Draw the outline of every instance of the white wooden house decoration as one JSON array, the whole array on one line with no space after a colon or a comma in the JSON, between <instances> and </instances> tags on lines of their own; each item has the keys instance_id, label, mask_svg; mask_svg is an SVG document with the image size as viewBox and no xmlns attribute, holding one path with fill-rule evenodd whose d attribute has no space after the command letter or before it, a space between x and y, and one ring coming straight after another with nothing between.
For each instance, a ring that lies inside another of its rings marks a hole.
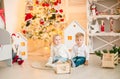
<instances>
[{"instance_id":1,"label":"white wooden house decoration","mask_svg":"<svg viewBox=\"0 0 120 79\"><path fill-rule=\"evenodd\" d=\"M11 40L9 32L4 29L0 28L0 61L7 60L7 65L12 66L12 49Z\"/></svg>"},{"instance_id":2,"label":"white wooden house decoration","mask_svg":"<svg viewBox=\"0 0 120 79\"><path fill-rule=\"evenodd\" d=\"M85 36L85 31L82 27L77 21L74 21L72 22L65 28L64 33L64 43L70 51L71 49L75 43L75 34L78 32L80 32L84 34ZM84 39L85 39L85 38L84 37Z\"/></svg>"},{"instance_id":3,"label":"white wooden house decoration","mask_svg":"<svg viewBox=\"0 0 120 79\"><path fill-rule=\"evenodd\" d=\"M27 38L26 38L20 33L15 33L15 36L12 36L14 45L15 45L17 53L18 56L23 59L27 59Z\"/></svg>"}]
</instances>

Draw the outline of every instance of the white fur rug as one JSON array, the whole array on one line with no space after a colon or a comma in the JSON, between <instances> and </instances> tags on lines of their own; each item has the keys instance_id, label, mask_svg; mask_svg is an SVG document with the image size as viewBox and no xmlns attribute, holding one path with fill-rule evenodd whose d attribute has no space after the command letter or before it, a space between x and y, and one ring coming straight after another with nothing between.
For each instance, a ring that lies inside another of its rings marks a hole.
<instances>
[{"instance_id":1,"label":"white fur rug","mask_svg":"<svg viewBox=\"0 0 120 79\"><path fill-rule=\"evenodd\" d=\"M33 62L32 64L31 62L31 67L34 68L44 70L52 70L54 69L50 67L46 67L45 64L46 63L38 62Z\"/></svg>"}]
</instances>

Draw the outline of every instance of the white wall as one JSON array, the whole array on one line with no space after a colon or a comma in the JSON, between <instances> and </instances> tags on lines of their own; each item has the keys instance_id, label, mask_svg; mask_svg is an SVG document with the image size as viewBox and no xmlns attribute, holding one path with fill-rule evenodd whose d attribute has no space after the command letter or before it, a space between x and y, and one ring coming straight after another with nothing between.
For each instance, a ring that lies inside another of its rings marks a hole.
<instances>
[{"instance_id":1,"label":"white wall","mask_svg":"<svg viewBox=\"0 0 120 79\"><path fill-rule=\"evenodd\" d=\"M4 0L5 15L6 23L6 30L10 32L11 33L16 32L16 29L20 28L21 21L24 19L25 9L25 0Z\"/></svg>"}]
</instances>

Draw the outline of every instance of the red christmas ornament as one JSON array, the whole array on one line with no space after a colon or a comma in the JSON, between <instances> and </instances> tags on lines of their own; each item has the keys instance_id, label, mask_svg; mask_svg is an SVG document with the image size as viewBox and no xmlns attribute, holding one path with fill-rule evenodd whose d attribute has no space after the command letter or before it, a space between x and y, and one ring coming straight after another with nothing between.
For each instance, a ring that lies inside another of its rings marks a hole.
<instances>
[{"instance_id":1,"label":"red christmas ornament","mask_svg":"<svg viewBox=\"0 0 120 79\"><path fill-rule=\"evenodd\" d=\"M57 6L58 4L58 2L54 2L54 5Z\"/></svg>"},{"instance_id":2,"label":"red christmas ornament","mask_svg":"<svg viewBox=\"0 0 120 79\"><path fill-rule=\"evenodd\" d=\"M100 22L102 22L101 25L101 32L104 32L104 29L105 25L103 20Z\"/></svg>"},{"instance_id":3,"label":"red christmas ornament","mask_svg":"<svg viewBox=\"0 0 120 79\"><path fill-rule=\"evenodd\" d=\"M65 21L63 20L65 19L60 19L61 22Z\"/></svg>"},{"instance_id":4,"label":"red christmas ornament","mask_svg":"<svg viewBox=\"0 0 120 79\"><path fill-rule=\"evenodd\" d=\"M58 11L59 10L56 10L56 14Z\"/></svg>"},{"instance_id":5,"label":"red christmas ornament","mask_svg":"<svg viewBox=\"0 0 120 79\"><path fill-rule=\"evenodd\" d=\"M39 4L39 2L40 1L36 0L36 4Z\"/></svg>"},{"instance_id":6,"label":"red christmas ornament","mask_svg":"<svg viewBox=\"0 0 120 79\"><path fill-rule=\"evenodd\" d=\"M64 11L61 9L58 11L61 13Z\"/></svg>"},{"instance_id":7,"label":"red christmas ornament","mask_svg":"<svg viewBox=\"0 0 120 79\"><path fill-rule=\"evenodd\" d=\"M25 21L30 19L34 17L33 16L31 13L26 13L25 20Z\"/></svg>"},{"instance_id":8,"label":"red christmas ornament","mask_svg":"<svg viewBox=\"0 0 120 79\"><path fill-rule=\"evenodd\" d=\"M104 25L101 25L101 32L104 32Z\"/></svg>"},{"instance_id":9,"label":"red christmas ornament","mask_svg":"<svg viewBox=\"0 0 120 79\"><path fill-rule=\"evenodd\" d=\"M44 4L47 6L45 7L49 7L49 4L48 3Z\"/></svg>"},{"instance_id":10,"label":"red christmas ornament","mask_svg":"<svg viewBox=\"0 0 120 79\"><path fill-rule=\"evenodd\" d=\"M43 26L44 22L43 20L42 20L40 20L40 24L42 24Z\"/></svg>"},{"instance_id":11,"label":"red christmas ornament","mask_svg":"<svg viewBox=\"0 0 120 79\"><path fill-rule=\"evenodd\" d=\"M46 6L44 2L42 5L44 8Z\"/></svg>"},{"instance_id":12,"label":"red christmas ornament","mask_svg":"<svg viewBox=\"0 0 120 79\"><path fill-rule=\"evenodd\" d=\"M26 32L26 30L25 30L22 31L24 35Z\"/></svg>"}]
</instances>

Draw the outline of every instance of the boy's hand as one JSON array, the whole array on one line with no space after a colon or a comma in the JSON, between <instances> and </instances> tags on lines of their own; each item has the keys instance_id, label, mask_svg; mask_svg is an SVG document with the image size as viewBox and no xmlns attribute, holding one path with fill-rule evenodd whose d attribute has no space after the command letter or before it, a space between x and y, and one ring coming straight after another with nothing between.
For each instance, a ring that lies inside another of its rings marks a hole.
<instances>
[{"instance_id":1,"label":"boy's hand","mask_svg":"<svg viewBox=\"0 0 120 79\"><path fill-rule=\"evenodd\" d=\"M84 64L87 65L88 65L88 60L86 60Z\"/></svg>"}]
</instances>

